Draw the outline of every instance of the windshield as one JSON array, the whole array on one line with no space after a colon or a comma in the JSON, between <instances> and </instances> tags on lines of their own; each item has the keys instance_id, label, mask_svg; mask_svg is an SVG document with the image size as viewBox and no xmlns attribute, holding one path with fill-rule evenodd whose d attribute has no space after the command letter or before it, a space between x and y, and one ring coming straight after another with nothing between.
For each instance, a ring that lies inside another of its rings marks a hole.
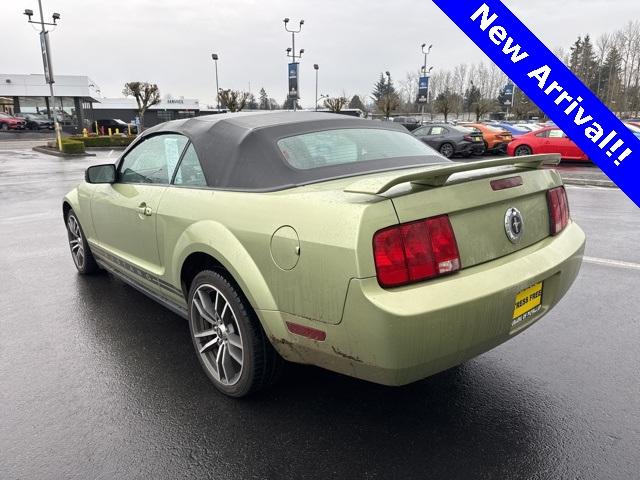
<instances>
[{"instance_id":1,"label":"windshield","mask_svg":"<svg viewBox=\"0 0 640 480\"><path fill-rule=\"evenodd\" d=\"M289 165L297 169L305 170L329 166L363 163L378 160L394 158L419 157L424 157L424 163L438 163L444 160L440 157L435 155L435 151L410 134L398 131L368 128L359 128L355 129L340 129L316 132L284 138L277 142L278 147Z\"/></svg>"}]
</instances>

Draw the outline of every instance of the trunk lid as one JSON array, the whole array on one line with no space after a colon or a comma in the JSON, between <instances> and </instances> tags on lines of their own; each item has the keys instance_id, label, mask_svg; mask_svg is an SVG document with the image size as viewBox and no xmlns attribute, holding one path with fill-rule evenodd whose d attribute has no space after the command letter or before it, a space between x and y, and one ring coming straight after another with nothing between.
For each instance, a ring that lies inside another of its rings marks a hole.
<instances>
[{"instance_id":1,"label":"trunk lid","mask_svg":"<svg viewBox=\"0 0 640 480\"><path fill-rule=\"evenodd\" d=\"M376 177L365 187L364 180L348 187L346 191L364 190L391 198L400 224L443 214L448 214L457 241L462 268L469 267L501 257L527 247L549 236L549 218L546 191L563 183L555 170L538 169L541 165L557 163L557 155L539 155L535 156L482 161L470 163L455 163L403 174L395 171L395 177L383 179ZM507 215L514 207L519 213L522 224L520 237L513 242L508 235L509 224L505 224ZM511 178L510 183L517 185L504 188L491 182Z\"/></svg>"}]
</instances>

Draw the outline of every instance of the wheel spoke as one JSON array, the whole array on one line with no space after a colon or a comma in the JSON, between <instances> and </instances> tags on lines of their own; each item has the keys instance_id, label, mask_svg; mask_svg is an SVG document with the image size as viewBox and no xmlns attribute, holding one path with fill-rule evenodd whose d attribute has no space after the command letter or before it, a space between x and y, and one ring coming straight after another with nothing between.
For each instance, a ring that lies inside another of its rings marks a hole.
<instances>
[{"instance_id":1,"label":"wheel spoke","mask_svg":"<svg viewBox=\"0 0 640 480\"><path fill-rule=\"evenodd\" d=\"M194 297L193 299L193 303L198 311L200 315L204 320L213 325L215 325L217 322L205 311L204 307L200 304L200 300L198 298ZM198 292L198 296L200 299L200 292Z\"/></svg>"},{"instance_id":2,"label":"wheel spoke","mask_svg":"<svg viewBox=\"0 0 640 480\"><path fill-rule=\"evenodd\" d=\"M242 353L237 353L235 345L232 349L231 346L228 348L228 352L231 357L232 358L240 365L242 365Z\"/></svg>"},{"instance_id":3,"label":"wheel spoke","mask_svg":"<svg viewBox=\"0 0 640 480\"><path fill-rule=\"evenodd\" d=\"M206 330L194 335L196 338L200 338L209 336L216 335L216 333L215 329L209 329L211 330Z\"/></svg>"},{"instance_id":4,"label":"wheel spoke","mask_svg":"<svg viewBox=\"0 0 640 480\"><path fill-rule=\"evenodd\" d=\"M202 353L209 348L214 345L218 342L218 338L216 335L215 337L200 348L199 353ZM218 354L219 356L219 351Z\"/></svg>"},{"instance_id":5,"label":"wheel spoke","mask_svg":"<svg viewBox=\"0 0 640 480\"><path fill-rule=\"evenodd\" d=\"M222 378L221 371L224 370L220 368L221 364L221 358L223 353L224 345L222 345L218 350L216 357L216 361L215 362L217 371L220 378ZM224 371L223 374L224 372L226 376L226 374Z\"/></svg>"},{"instance_id":6,"label":"wheel spoke","mask_svg":"<svg viewBox=\"0 0 640 480\"><path fill-rule=\"evenodd\" d=\"M229 373L233 374L232 365L229 364L229 350L227 344L223 344L222 348L223 350L221 361L223 373L228 383L231 379L232 375Z\"/></svg>"},{"instance_id":7,"label":"wheel spoke","mask_svg":"<svg viewBox=\"0 0 640 480\"><path fill-rule=\"evenodd\" d=\"M241 349L242 351L242 342L240 338L237 334L230 333L228 336L229 343L235 347Z\"/></svg>"}]
</instances>

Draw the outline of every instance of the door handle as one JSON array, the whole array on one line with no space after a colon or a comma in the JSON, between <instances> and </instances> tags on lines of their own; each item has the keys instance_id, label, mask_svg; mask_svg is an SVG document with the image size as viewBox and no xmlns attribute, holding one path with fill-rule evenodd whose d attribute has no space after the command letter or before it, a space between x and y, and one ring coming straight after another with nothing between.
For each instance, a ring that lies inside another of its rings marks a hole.
<instances>
[{"instance_id":1,"label":"door handle","mask_svg":"<svg viewBox=\"0 0 640 480\"><path fill-rule=\"evenodd\" d=\"M147 206L145 202L144 202L139 205L137 209L139 214L142 215L147 216L151 216L153 212L151 208Z\"/></svg>"}]
</instances>

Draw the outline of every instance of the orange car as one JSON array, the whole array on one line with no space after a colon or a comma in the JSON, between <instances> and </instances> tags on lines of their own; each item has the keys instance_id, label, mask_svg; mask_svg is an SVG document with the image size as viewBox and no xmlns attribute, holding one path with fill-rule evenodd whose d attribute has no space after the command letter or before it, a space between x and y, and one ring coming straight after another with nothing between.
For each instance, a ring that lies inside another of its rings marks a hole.
<instances>
[{"instance_id":1,"label":"orange car","mask_svg":"<svg viewBox=\"0 0 640 480\"><path fill-rule=\"evenodd\" d=\"M471 123L464 126L474 127L480 130L483 136L486 152L493 152L500 151L505 152L507 146L513 139L512 134L504 129L490 125L479 123Z\"/></svg>"}]
</instances>

